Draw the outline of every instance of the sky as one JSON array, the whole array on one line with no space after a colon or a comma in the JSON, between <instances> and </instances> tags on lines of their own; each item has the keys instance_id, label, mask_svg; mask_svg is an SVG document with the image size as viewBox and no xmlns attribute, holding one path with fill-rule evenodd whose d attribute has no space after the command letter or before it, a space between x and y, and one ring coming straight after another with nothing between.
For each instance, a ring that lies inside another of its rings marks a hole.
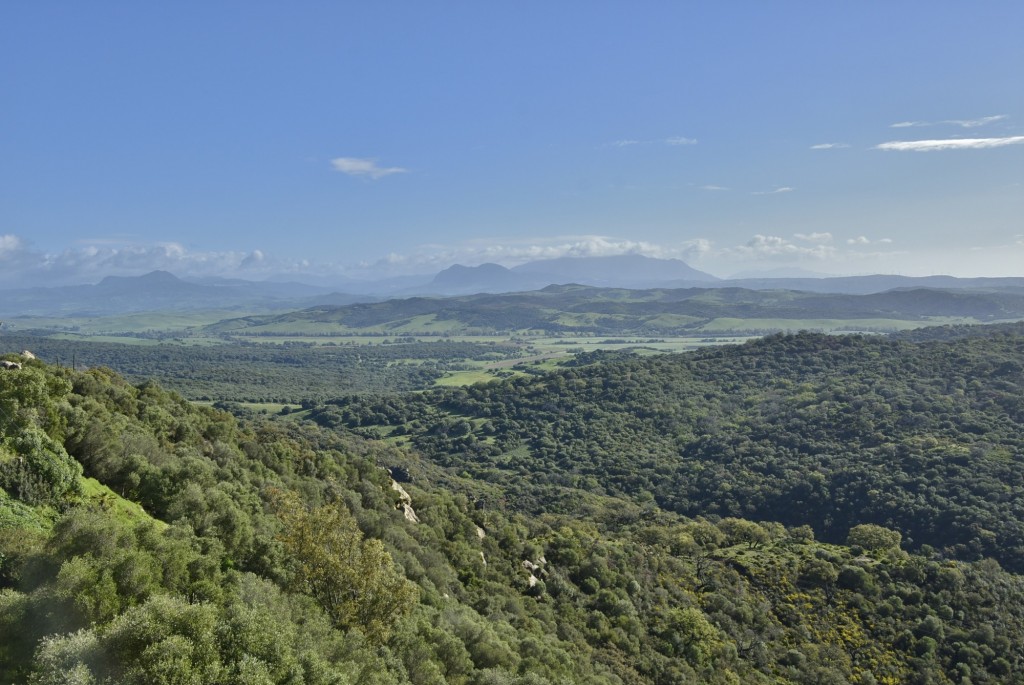
<instances>
[{"instance_id":1,"label":"sky","mask_svg":"<svg viewBox=\"0 0 1024 685\"><path fill-rule=\"evenodd\" d=\"M552 257L627 254L679 259L717 276L774 273L1024 276L1024 4L1018 0L901 2L683 1L358 2L8 1L0 9L0 288L96 282L104 277L167 269L180 276L314 279L374 278L435 272L452 264L515 263Z\"/></svg>"}]
</instances>

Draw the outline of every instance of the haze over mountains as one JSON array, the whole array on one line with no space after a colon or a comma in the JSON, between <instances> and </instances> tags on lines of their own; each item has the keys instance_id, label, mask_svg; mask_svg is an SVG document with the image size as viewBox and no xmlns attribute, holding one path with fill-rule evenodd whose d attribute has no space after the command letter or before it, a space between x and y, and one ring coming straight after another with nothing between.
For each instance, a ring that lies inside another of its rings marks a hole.
<instances>
[{"instance_id":1,"label":"haze over mountains","mask_svg":"<svg viewBox=\"0 0 1024 685\"><path fill-rule=\"evenodd\" d=\"M108 277L94 285L42 287L1 291L0 316L104 315L144 311L226 309L269 311L376 301L390 297L447 296L535 291L554 284L577 284L597 287L638 289L717 288L727 287L755 290L794 290L820 293L865 295L900 288L927 288L1004 291L1024 294L1024 278L958 278L947 276L911 277L891 275L809 278L763 278L721 279L691 267L681 260L648 258L637 254L608 257L564 258L529 262L510 268L492 262L472 267L454 265L432 276L371 281L346 280L333 286L307 283L226 279L183 280L166 271L155 271L138 277Z\"/></svg>"}]
</instances>

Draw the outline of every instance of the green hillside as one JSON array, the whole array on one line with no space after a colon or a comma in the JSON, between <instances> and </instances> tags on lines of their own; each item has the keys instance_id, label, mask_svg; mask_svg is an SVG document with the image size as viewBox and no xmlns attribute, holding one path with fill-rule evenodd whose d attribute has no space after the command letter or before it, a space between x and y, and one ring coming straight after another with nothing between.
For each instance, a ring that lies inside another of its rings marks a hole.
<instances>
[{"instance_id":1,"label":"green hillside","mask_svg":"<svg viewBox=\"0 0 1024 685\"><path fill-rule=\"evenodd\" d=\"M149 381L135 385L100 367L78 372L8 355L23 367L0 370L0 682L50 683L442 683L539 685L545 683L1024 683L1024 580L1013 569L1020 521L1022 330L1003 329L930 342L802 335L679 356L632 359L591 353L565 371L481 386L325 404L314 415L322 425L283 419L249 421L191 403ZM921 529L949 530L945 544L929 543L898 514L908 509ZM351 432L391 433L387 441L363 438ZM788 425L790 443L774 427Z\"/></svg>"}]
</instances>

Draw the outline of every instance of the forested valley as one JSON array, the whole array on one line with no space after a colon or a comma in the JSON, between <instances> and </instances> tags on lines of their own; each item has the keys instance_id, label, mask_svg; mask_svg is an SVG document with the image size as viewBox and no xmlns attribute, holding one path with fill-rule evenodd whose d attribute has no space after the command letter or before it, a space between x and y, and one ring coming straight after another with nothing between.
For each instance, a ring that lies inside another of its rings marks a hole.
<instances>
[{"instance_id":1,"label":"forested valley","mask_svg":"<svg viewBox=\"0 0 1024 685\"><path fill-rule=\"evenodd\" d=\"M316 398L301 414L238 416L187 401L153 381L131 382L103 367L76 370L10 353L0 379L0 681L37 683L391 683L491 685L691 683L1024 683L1024 325L934 329L898 336L776 335L749 343L674 355L586 354L558 370L465 387Z\"/></svg>"}]
</instances>

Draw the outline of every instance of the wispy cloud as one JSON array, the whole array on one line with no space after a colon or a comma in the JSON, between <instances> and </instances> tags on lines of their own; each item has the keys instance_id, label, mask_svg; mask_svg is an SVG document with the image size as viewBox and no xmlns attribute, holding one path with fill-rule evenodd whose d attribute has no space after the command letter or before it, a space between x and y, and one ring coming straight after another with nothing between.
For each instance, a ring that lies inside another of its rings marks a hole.
<instances>
[{"instance_id":1,"label":"wispy cloud","mask_svg":"<svg viewBox=\"0 0 1024 685\"><path fill-rule=\"evenodd\" d=\"M978 118L979 119L953 120L948 120L942 123L954 124L966 128L973 128L986 125L992 123L1006 119L1009 116L1004 114L1002 115L996 115Z\"/></svg>"},{"instance_id":2,"label":"wispy cloud","mask_svg":"<svg viewBox=\"0 0 1024 685\"><path fill-rule=\"evenodd\" d=\"M941 125L954 125L966 128L975 128L997 122L1008 118L1008 115L1002 114L970 119L951 119L934 122L924 121L905 121L892 124L889 127L896 128L919 127Z\"/></svg>"},{"instance_id":3,"label":"wispy cloud","mask_svg":"<svg viewBox=\"0 0 1024 685\"><path fill-rule=\"evenodd\" d=\"M710 184L700 186L700 189L708 191L724 191L731 190L727 187Z\"/></svg>"},{"instance_id":4,"label":"wispy cloud","mask_svg":"<svg viewBox=\"0 0 1024 685\"><path fill-rule=\"evenodd\" d=\"M679 146L684 146L697 145L698 139L681 136L672 136L667 138L650 140L628 139L620 139L606 144L611 147L622 148L641 145L656 145Z\"/></svg>"},{"instance_id":5,"label":"wispy cloud","mask_svg":"<svg viewBox=\"0 0 1024 685\"><path fill-rule=\"evenodd\" d=\"M815 150L821 150L836 149L849 148L851 145L844 143L823 143L810 146L810 149Z\"/></svg>"},{"instance_id":6,"label":"wispy cloud","mask_svg":"<svg viewBox=\"0 0 1024 685\"><path fill-rule=\"evenodd\" d=\"M751 194L756 195L767 195L782 194L792 192L796 189L787 186L783 186L770 191L756 191Z\"/></svg>"},{"instance_id":7,"label":"wispy cloud","mask_svg":"<svg viewBox=\"0 0 1024 685\"><path fill-rule=\"evenodd\" d=\"M407 169L400 167L384 167L378 166L376 160L367 158L339 157L331 160L331 164L334 169L351 176L359 176L368 177L374 180L390 175L402 173L409 173Z\"/></svg>"},{"instance_id":8,"label":"wispy cloud","mask_svg":"<svg viewBox=\"0 0 1024 685\"><path fill-rule=\"evenodd\" d=\"M911 151L922 152L961 149L979 149L992 148L1024 143L1024 136L1010 136L1012 137L990 138L953 139L942 139L911 141L892 141L877 145L874 149L893 151Z\"/></svg>"}]
</instances>

